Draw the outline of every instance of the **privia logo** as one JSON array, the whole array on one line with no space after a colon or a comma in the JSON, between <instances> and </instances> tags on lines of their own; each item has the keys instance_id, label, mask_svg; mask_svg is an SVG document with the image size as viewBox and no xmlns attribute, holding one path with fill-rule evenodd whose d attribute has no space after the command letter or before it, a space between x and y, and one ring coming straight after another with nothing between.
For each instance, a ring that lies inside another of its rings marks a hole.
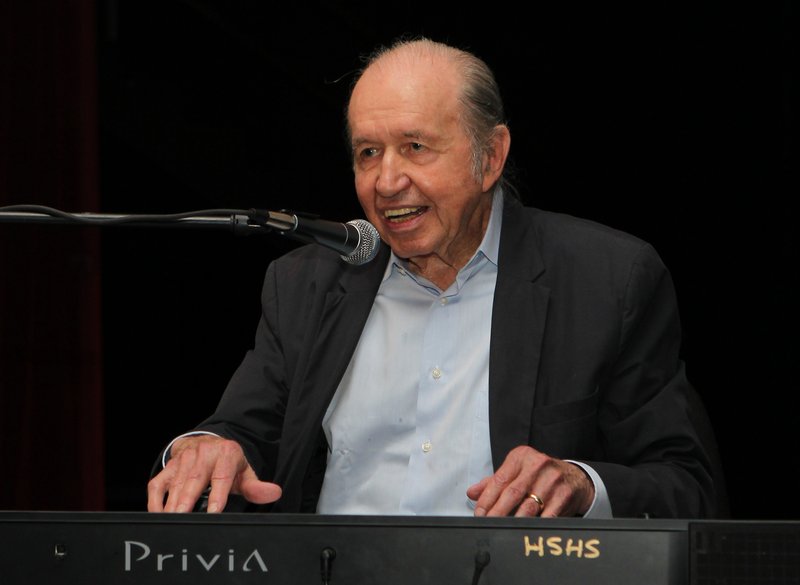
<instances>
[{"instance_id":1,"label":"privia logo","mask_svg":"<svg viewBox=\"0 0 800 585\"><path fill-rule=\"evenodd\" d=\"M164 552L152 551L150 546L143 542L125 540L124 544L125 554L124 553L125 572L132 572L138 565L145 569L149 568L159 572L188 572L198 570L208 572L268 572L267 566L258 550L254 549L245 556L238 555L234 549L229 549L224 553L204 554L194 553L185 548L177 552Z\"/></svg>"}]
</instances>

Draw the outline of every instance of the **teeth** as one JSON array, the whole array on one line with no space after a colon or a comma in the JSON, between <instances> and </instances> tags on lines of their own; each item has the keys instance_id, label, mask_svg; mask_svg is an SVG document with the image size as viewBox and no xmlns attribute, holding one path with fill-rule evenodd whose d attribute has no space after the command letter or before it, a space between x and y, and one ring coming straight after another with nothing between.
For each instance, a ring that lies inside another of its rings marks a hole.
<instances>
[{"instance_id":1,"label":"teeth","mask_svg":"<svg viewBox=\"0 0 800 585\"><path fill-rule=\"evenodd\" d=\"M395 209L385 211L385 216L388 218L401 216L410 214L418 212L420 209L420 207L411 207L407 208Z\"/></svg>"}]
</instances>

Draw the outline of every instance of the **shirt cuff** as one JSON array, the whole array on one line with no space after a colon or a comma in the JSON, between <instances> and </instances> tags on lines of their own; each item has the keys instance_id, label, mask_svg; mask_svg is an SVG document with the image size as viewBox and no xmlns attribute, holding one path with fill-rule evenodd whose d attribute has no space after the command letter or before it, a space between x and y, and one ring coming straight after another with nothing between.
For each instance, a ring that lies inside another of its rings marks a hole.
<instances>
[{"instance_id":1,"label":"shirt cuff","mask_svg":"<svg viewBox=\"0 0 800 585\"><path fill-rule=\"evenodd\" d=\"M582 468L588 474L594 485L595 489L595 494L594 499L589 509L583 516L584 518L613 519L613 514L608 493L602 480L595 470L591 467L583 463L571 460L567 461Z\"/></svg>"}]
</instances>

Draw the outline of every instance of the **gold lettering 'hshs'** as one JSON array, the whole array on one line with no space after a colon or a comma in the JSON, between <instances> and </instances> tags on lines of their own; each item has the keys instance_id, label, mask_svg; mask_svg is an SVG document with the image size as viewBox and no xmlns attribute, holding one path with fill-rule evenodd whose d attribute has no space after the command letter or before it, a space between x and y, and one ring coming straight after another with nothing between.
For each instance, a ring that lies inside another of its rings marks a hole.
<instances>
[{"instance_id":1,"label":"gold lettering 'hshs'","mask_svg":"<svg viewBox=\"0 0 800 585\"><path fill-rule=\"evenodd\" d=\"M586 559L594 559L600 557L600 540L595 538L585 539L575 539L571 538L565 539L559 536L553 536L545 538L542 536L532 538L526 535L524 538L524 551L526 558L532 555L540 557L548 556L555 557L566 557Z\"/></svg>"}]
</instances>

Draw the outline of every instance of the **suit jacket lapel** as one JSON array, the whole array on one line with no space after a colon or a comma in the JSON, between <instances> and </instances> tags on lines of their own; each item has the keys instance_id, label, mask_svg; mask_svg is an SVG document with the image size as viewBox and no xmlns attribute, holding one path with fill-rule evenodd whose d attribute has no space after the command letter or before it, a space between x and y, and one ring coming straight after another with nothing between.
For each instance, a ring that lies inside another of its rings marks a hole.
<instances>
[{"instance_id":1,"label":"suit jacket lapel","mask_svg":"<svg viewBox=\"0 0 800 585\"><path fill-rule=\"evenodd\" d=\"M354 352L370 311L389 257L388 248L384 245L375 260L366 265L345 270L338 282L326 296L324 306L320 316L317 335L306 362L306 371L302 378L302 382L291 394L287 408L276 476L285 482L286 492L293 493L294 482L302 482L306 469L316 448L323 417Z\"/></svg>"},{"instance_id":2,"label":"suit jacket lapel","mask_svg":"<svg viewBox=\"0 0 800 585\"><path fill-rule=\"evenodd\" d=\"M508 200L505 204L499 251L499 267L494 299L490 347L489 402L490 431L493 462L495 469L501 464L510 450L517 446L530 443L532 413L550 290L535 281L545 271L534 227L520 205Z\"/></svg>"},{"instance_id":3,"label":"suit jacket lapel","mask_svg":"<svg viewBox=\"0 0 800 585\"><path fill-rule=\"evenodd\" d=\"M388 258L388 254L379 256L370 267L370 276L360 281L347 272L340 282L342 288L329 292L326 296L324 309L321 317L318 335L310 360L311 367L316 370L307 377L306 388L310 391L316 388L321 389L313 400L323 402L326 408L352 357L372 307Z\"/></svg>"}]
</instances>

